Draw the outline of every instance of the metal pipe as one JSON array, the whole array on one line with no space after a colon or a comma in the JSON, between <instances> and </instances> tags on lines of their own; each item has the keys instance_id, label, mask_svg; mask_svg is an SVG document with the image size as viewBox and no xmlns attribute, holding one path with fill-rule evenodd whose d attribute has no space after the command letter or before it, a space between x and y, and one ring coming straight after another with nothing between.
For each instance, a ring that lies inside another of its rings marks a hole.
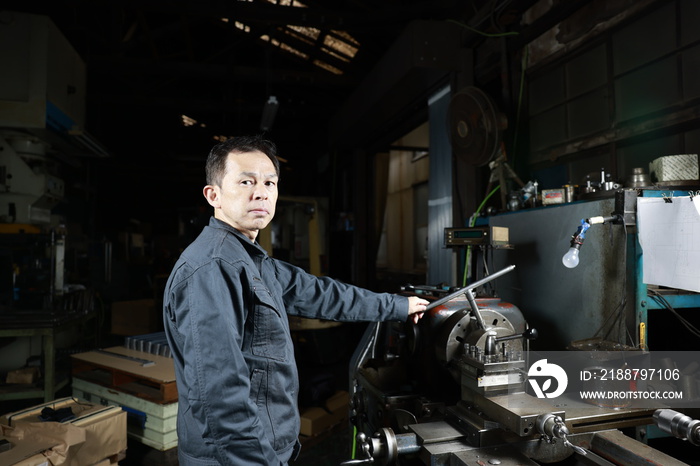
<instances>
[{"instance_id":1,"label":"metal pipe","mask_svg":"<svg viewBox=\"0 0 700 466\"><path fill-rule=\"evenodd\" d=\"M432 302L426 307L426 311L443 304L455 298L465 294L469 291L479 287L511 271L515 268L515 265L511 265L493 273L488 276L444 297Z\"/></svg>"}]
</instances>

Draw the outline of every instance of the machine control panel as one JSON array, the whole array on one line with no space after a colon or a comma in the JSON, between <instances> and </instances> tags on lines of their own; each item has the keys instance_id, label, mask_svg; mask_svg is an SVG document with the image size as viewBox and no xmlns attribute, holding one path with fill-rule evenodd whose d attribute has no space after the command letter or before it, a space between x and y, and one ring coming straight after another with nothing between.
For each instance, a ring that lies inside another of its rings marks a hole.
<instances>
[{"instance_id":1,"label":"machine control panel","mask_svg":"<svg viewBox=\"0 0 700 466\"><path fill-rule=\"evenodd\" d=\"M482 245L497 248L509 248L509 232L507 227L487 226L481 226L479 227L449 228L445 228L444 233L444 241L445 247L450 247Z\"/></svg>"}]
</instances>

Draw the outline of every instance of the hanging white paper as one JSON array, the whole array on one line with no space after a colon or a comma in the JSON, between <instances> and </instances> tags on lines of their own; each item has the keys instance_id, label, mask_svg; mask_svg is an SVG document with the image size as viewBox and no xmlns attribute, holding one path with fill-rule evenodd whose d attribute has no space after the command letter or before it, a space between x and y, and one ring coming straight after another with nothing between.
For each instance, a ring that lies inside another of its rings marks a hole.
<instances>
[{"instance_id":1,"label":"hanging white paper","mask_svg":"<svg viewBox=\"0 0 700 466\"><path fill-rule=\"evenodd\" d=\"M650 197L638 197L637 202L637 223L640 243L643 255L643 283L670 287L690 291L700 292L700 197L682 196L669 199Z\"/></svg>"}]
</instances>

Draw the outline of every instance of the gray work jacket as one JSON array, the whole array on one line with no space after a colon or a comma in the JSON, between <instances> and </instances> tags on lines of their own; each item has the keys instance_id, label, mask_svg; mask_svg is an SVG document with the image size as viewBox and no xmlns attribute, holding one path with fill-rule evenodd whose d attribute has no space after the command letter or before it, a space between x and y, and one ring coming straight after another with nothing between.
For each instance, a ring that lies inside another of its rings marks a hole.
<instances>
[{"instance_id":1,"label":"gray work jacket","mask_svg":"<svg viewBox=\"0 0 700 466\"><path fill-rule=\"evenodd\" d=\"M278 465L287 463L298 444L299 416L297 403L298 377L287 315L342 321L405 321L408 316L407 297L384 293L378 294L324 277L317 277L289 264L269 257L261 247L224 222L213 217L194 242L184 251L171 272L164 294L164 318L165 330L174 359L178 393L178 413L177 428L180 465Z\"/></svg>"}]
</instances>

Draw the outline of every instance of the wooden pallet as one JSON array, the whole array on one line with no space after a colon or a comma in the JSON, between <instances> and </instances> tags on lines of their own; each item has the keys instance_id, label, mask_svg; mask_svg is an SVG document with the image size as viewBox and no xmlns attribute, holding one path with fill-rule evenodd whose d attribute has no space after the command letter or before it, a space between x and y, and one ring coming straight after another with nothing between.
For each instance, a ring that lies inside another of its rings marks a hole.
<instances>
[{"instance_id":1,"label":"wooden pallet","mask_svg":"<svg viewBox=\"0 0 700 466\"><path fill-rule=\"evenodd\" d=\"M72 375L83 380L138 397L154 403L163 404L177 402L177 392L173 359L123 347L114 347L105 350L110 353L117 353L134 359L132 360L107 354L103 351L91 351L72 355ZM143 365L136 360L144 360L152 361L150 365Z\"/></svg>"}]
</instances>

